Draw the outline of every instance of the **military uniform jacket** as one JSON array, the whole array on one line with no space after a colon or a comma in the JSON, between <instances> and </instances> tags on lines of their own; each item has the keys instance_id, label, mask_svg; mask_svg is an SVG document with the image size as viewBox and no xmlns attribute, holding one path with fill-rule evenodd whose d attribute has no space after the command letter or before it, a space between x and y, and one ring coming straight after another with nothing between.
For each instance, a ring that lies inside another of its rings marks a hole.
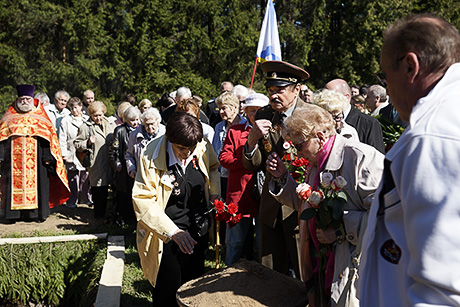
<instances>
[{"instance_id":1,"label":"military uniform jacket","mask_svg":"<svg viewBox=\"0 0 460 307\"><path fill-rule=\"evenodd\" d=\"M271 128L268 134L268 139L262 138L258 141L258 145L252 157L248 151L247 142L244 147L243 152L243 165L250 170L254 170L262 169L266 174L266 179L262 191L259 216L259 221L273 228L274 228L277 220L279 210L282 210L282 216L283 220L296 212L295 210L278 202L268 191L268 183L272 177L270 173L265 172L266 168L265 161L270 153L275 152L281 157L283 156L286 150L283 146L285 142L281 135L281 129ZM281 123L281 113L275 111L271 106L267 106L258 110L255 120L264 119L270 120L272 123L272 127L280 127ZM295 108L305 103L301 99L297 98L295 105Z\"/></svg>"}]
</instances>

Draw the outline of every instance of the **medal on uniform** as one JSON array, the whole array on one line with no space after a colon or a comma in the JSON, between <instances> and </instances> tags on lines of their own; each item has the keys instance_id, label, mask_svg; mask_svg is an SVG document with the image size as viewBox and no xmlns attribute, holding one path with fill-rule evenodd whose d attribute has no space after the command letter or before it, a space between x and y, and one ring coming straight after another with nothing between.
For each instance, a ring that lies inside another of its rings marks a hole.
<instances>
[{"instance_id":1,"label":"medal on uniform","mask_svg":"<svg viewBox=\"0 0 460 307\"><path fill-rule=\"evenodd\" d=\"M179 185L179 183L178 182L174 182L174 187L176 187L176 189Z\"/></svg>"},{"instance_id":2,"label":"medal on uniform","mask_svg":"<svg viewBox=\"0 0 460 307\"><path fill-rule=\"evenodd\" d=\"M174 190L173 188L173 194L176 196L180 195L180 189L179 188L175 188Z\"/></svg>"},{"instance_id":3,"label":"medal on uniform","mask_svg":"<svg viewBox=\"0 0 460 307\"><path fill-rule=\"evenodd\" d=\"M171 170L169 173L169 178L172 184L175 180L175 177L173 173L172 172Z\"/></svg>"},{"instance_id":4,"label":"medal on uniform","mask_svg":"<svg viewBox=\"0 0 460 307\"><path fill-rule=\"evenodd\" d=\"M272 147L269 140L269 135L267 134L265 135L264 136L264 141L263 139L264 147L265 151L269 153L270 152L272 151Z\"/></svg>"},{"instance_id":5,"label":"medal on uniform","mask_svg":"<svg viewBox=\"0 0 460 307\"><path fill-rule=\"evenodd\" d=\"M196 158L195 156L192 160L192 164L194 169L197 170L198 170L197 161L196 162Z\"/></svg>"}]
</instances>

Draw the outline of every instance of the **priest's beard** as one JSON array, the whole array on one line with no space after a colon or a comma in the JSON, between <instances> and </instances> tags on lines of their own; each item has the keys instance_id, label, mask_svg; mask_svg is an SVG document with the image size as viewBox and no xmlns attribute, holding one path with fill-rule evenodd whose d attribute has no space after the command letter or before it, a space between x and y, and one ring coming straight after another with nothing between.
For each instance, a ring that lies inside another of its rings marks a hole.
<instances>
[{"instance_id":1,"label":"priest's beard","mask_svg":"<svg viewBox=\"0 0 460 307\"><path fill-rule=\"evenodd\" d=\"M29 103L25 101L22 102L18 100L17 105L18 110L24 113L26 113L32 111L33 107L34 107L33 104Z\"/></svg>"}]
</instances>

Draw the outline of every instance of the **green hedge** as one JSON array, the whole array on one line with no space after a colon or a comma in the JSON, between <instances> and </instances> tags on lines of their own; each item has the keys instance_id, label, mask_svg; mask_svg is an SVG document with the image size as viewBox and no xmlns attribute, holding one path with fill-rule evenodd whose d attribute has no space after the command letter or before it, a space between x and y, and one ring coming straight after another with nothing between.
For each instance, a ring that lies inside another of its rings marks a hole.
<instances>
[{"instance_id":1,"label":"green hedge","mask_svg":"<svg viewBox=\"0 0 460 307\"><path fill-rule=\"evenodd\" d=\"M69 242L11 245L0 246L0 305L39 303L51 306L91 306L95 300L97 288L106 254L106 241L74 241Z\"/></svg>"}]
</instances>

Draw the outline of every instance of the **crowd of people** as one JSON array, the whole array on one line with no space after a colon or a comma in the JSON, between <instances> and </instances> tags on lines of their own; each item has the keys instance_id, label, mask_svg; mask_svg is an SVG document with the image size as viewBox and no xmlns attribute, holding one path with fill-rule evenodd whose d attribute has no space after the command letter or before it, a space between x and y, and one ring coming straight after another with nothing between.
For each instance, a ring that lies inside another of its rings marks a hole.
<instances>
[{"instance_id":1,"label":"crowd of people","mask_svg":"<svg viewBox=\"0 0 460 307\"><path fill-rule=\"evenodd\" d=\"M107 107L89 90L84 91L81 101L62 90L55 93L53 104L45 93L35 93L32 85L17 85L18 97L0 121L1 213L7 220L47 218L51 207L62 204L74 209L83 203L94 206L94 217L119 224L137 222L136 239L144 275L154 287L153 298L155 307L176 305L175 294L180 285L203 274L205 254L216 222L210 214L211 203L218 198L237 205L241 219L235 226L221 222L220 235L226 244L225 264L230 266L242 258L253 259L254 255L263 265L304 282L310 306L424 306L429 305L460 306L459 271L455 269L460 257L456 232L460 207L457 203L459 124L455 114L459 86L460 34L450 23L433 15L408 15L385 29L381 58L381 72L374 85L350 85L343 79L324 80L324 88L314 91L303 83L311 77L304 69L283 61L267 61L262 63L267 93L257 93L251 89L226 81L221 84L219 96L208 101L205 113L202 109L203 99L186 87L161 95L155 106L146 98L137 105L133 96L120 103L114 116L106 117ZM381 124L376 117L385 117L387 121L407 130L387 154ZM106 211L109 188L113 191L114 211L109 218ZM306 161L301 171L291 171L298 161Z\"/></svg>"}]
</instances>

